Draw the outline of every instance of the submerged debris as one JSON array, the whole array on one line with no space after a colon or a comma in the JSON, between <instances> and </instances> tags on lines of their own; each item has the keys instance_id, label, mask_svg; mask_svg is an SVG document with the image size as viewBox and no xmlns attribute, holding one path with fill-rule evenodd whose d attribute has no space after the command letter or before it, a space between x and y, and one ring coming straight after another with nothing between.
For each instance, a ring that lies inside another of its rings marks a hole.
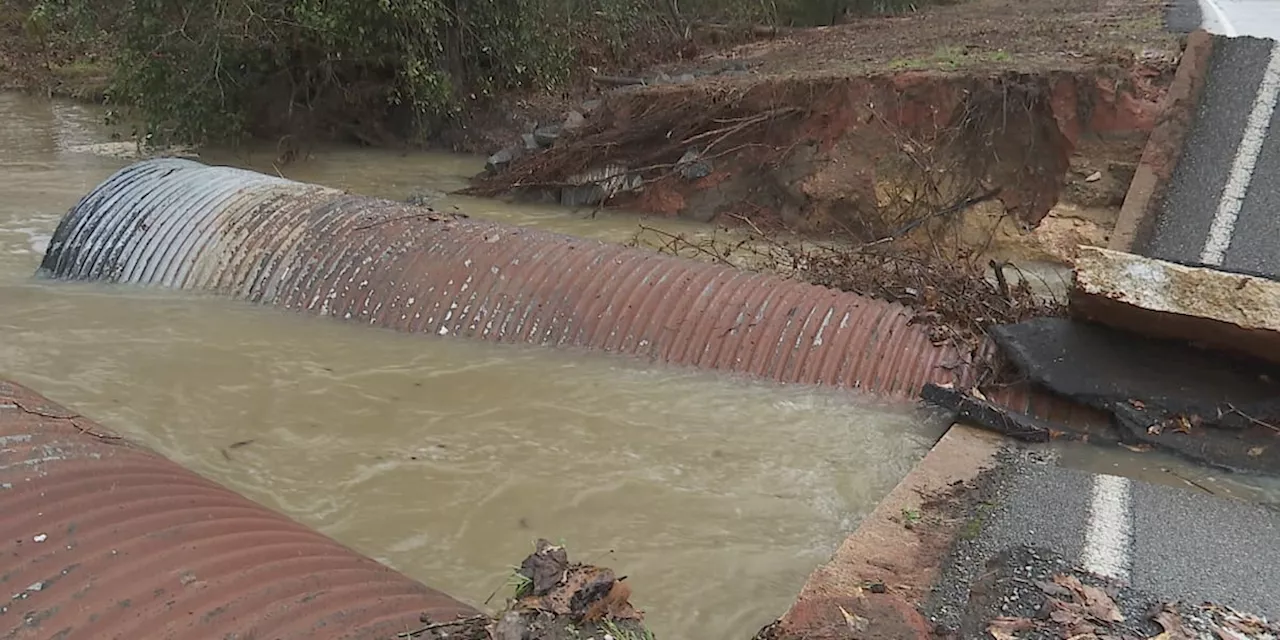
<instances>
[{"instance_id":1,"label":"submerged debris","mask_svg":"<svg viewBox=\"0 0 1280 640\"><path fill-rule=\"evenodd\" d=\"M525 558L513 576L515 595L503 611L492 617L485 615L450 621L423 620L424 626L416 630L400 634L398 638L438 640L562 640L588 638L611 638L615 640L650 640L654 637L643 625L643 615L629 602L631 590L624 577L617 577L611 569L570 561L566 549L539 538L532 554Z\"/></svg>"}]
</instances>

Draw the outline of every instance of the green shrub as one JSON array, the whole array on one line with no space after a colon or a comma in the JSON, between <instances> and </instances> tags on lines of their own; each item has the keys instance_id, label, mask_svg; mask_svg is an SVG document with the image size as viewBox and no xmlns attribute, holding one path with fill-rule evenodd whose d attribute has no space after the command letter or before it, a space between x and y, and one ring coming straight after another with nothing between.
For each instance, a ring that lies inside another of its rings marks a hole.
<instances>
[{"instance_id":1,"label":"green shrub","mask_svg":"<svg viewBox=\"0 0 1280 640\"><path fill-rule=\"evenodd\" d=\"M621 64L643 51L651 56L674 50L695 20L828 25L844 12L897 12L915 7L903 0L28 0L28 24L36 30L115 40L115 73L110 99L136 107L152 142L198 143L233 140L248 135L274 136L294 132L363 140L377 144L391 138L426 138L474 104L511 91L553 88L581 71L585 52Z\"/></svg>"}]
</instances>

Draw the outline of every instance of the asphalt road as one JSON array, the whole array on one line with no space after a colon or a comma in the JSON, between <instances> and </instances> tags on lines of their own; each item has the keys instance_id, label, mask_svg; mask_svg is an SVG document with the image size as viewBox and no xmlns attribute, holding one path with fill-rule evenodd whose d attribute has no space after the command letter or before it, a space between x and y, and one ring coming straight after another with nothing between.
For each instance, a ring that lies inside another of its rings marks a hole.
<instances>
[{"instance_id":1,"label":"asphalt road","mask_svg":"<svg viewBox=\"0 0 1280 640\"><path fill-rule=\"evenodd\" d=\"M1250 36L1280 40L1280 0L1198 0L1202 16L1203 26L1208 32L1229 36Z\"/></svg>"},{"instance_id":2,"label":"asphalt road","mask_svg":"<svg viewBox=\"0 0 1280 640\"><path fill-rule=\"evenodd\" d=\"M1020 448L1006 455L997 469L986 476L980 497L935 589L930 616L945 628L961 629L976 606L992 609L988 615L1012 615L1022 598L1014 592L975 606L976 584L992 575L1010 555L1027 568L1049 557L1130 589L1144 605L1164 602L1213 603L1278 620L1280 612L1280 509L1216 497L1207 493L1061 467L1051 451ZM1201 104L1153 232L1136 247L1137 252L1164 259L1280 278L1280 58L1280 0L1178 0L1170 4L1166 20L1170 30L1189 31L1199 25L1214 33L1231 37L1216 42Z\"/></svg>"},{"instance_id":3,"label":"asphalt road","mask_svg":"<svg viewBox=\"0 0 1280 640\"><path fill-rule=\"evenodd\" d=\"M1280 44L1274 38L1280 38L1280 0L1200 0L1197 8L1175 4L1168 17L1170 24L1198 18L1208 31L1232 37L1215 42L1204 93L1161 210L1150 234L1138 241L1137 253L1188 264L1202 264L1230 271L1257 274L1280 280L1280 167Z\"/></svg>"},{"instance_id":4,"label":"asphalt road","mask_svg":"<svg viewBox=\"0 0 1280 640\"><path fill-rule=\"evenodd\" d=\"M943 575L943 584L934 590L941 598L935 618L959 617L967 606L969 588L998 554L1032 547L1064 560L1078 568L1129 587L1152 602L1215 603L1276 620L1280 614L1280 512L1267 507L1215 497L1202 492L1149 484L1108 475L1097 475L1057 466L1050 452L1023 450L1007 455L983 491L983 505L976 508L977 533L959 542Z\"/></svg>"}]
</instances>

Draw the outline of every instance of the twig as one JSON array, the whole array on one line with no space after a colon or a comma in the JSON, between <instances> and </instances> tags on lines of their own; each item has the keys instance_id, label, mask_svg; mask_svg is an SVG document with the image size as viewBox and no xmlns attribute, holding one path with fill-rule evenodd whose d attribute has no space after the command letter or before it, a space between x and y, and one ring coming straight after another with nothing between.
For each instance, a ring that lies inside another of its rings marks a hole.
<instances>
[{"instance_id":1,"label":"twig","mask_svg":"<svg viewBox=\"0 0 1280 640\"><path fill-rule=\"evenodd\" d=\"M994 199L1000 194L1001 189L994 188L976 196L968 196L948 206L911 221L890 234L866 244L869 246L891 242L909 233L930 220L956 213L961 212L980 203Z\"/></svg>"},{"instance_id":2,"label":"twig","mask_svg":"<svg viewBox=\"0 0 1280 640\"><path fill-rule=\"evenodd\" d=\"M737 214L730 213L729 216L740 220L750 226L757 235L763 238L767 235L751 220L748 217Z\"/></svg>"},{"instance_id":3,"label":"twig","mask_svg":"<svg viewBox=\"0 0 1280 640\"><path fill-rule=\"evenodd\" d=\"M1267 428L1280 433L1280 427L1276 426L1253 417L1240 410L1230 403L1225 403L1229 410L1229 411L1238 415L1255 425Z\"/></svg>"},{"instance_id":4,"label":"twig","mask_svg":"<svg viewBox=\"0 0 1280 640\"><path fill-rule=\"evenodd\" d=\"M591 79L597 83L612 86L628 86L643 85L647 82L642 78L604 75L596 75Z\"/></svg>"},{"instance_id":5,"label":"twig","mask_svg":"<svg viewBox=\"0 0 1280 640\"><path fill-rule=\"evenodd\" d=\"M695 250L699 253L708 256L725 265L737 268L734 264L726 258L718 253L710 250L701 245L689 241L684 236L667 232L641 224L640 227L642 231L648 231L668 240L668 248L674 247L677 243ZM673 253L679 252L676 249Z\"/></svg>"},{"instance_id":6,"label":"twig","mask_svg":"<svg viewBox=\"0 0 1280 640\"><path fill-rule=\"evenodd\" d=\"M1012 301L1009 284L1005 275L1004 268L1009 264L1004 261L998 261L992 258L988 265L992 268L997 281L998 289L1002 297L1007 301Z\"/></svg>"},{"instance_id":7,"label":"twig","mask_svg":"<svg viewBox=\"0 0 1280 640\"><path fill-rule=\"evenodd\" d=\"M703 139L722 134L719 139L707 146L708 150L727 136L753 125L786 115L802 111L798 106L767 111L741 120L730 127L723 127L700 133L682 140L681 144L685 145Z\"/></svg>"},{"instance_id":8,"label":"twig","mask_svg":"<svg viewBox=\"0 0 1280 640\"><path fill-rule=\"evenodd\" d=\"M483 620L489 620L488 616L483 614L479 614L473 616L452 621L433 623L412 631L404 632L397 634L396 638L415 638L427 632L432 630L463 625Z\"/></svg>"},{"instance_id":9,"label":"twig","mask_svg":"<svg viewBox=\"0 0 1280 640\"><path fill-rule=\"evenodd\" d=\"M425 213L417 213L383 219L367 224L354 227L352 231L358 231L373 228L384 224L388 224L418 218L426 218L430 221L436 222L445 220L444 215L433 211Z\"/></svg>"},{"instance_id":10,"label":"twig","mask_svg":"<svg viewBox=\"0 0 1280 640\"><path fill-rule=\"evenodd\" d=\"M50 413L27 407L16 399L11 399L12 404L20 410L30 415L57 420L65 420L78 430L81 434L88 435L105 440L120 440L123 436L107 433L102 433L80 425L77 420L84 417L79 414L71 413L68 415L63 415Z\"/></svg>"},{"instance_id":11,"label":"twig","mask_svg":"<svg viewBox=\"0 0 1280 640\"><path fill-rule=\"evenodd\" d=\"M1182 475L1169 468L1162 468L1163 471L1176 478L1211 495L1216 495L1216 492L1215 492L1206 486L1196 481Z\"/></svg>"}]
</instances>

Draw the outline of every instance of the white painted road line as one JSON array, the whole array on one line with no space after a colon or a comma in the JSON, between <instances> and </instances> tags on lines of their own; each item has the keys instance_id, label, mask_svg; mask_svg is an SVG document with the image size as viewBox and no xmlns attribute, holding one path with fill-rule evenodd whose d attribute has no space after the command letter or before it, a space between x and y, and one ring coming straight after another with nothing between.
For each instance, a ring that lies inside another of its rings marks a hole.
<instances>
[{"instance_id":1,"label":"white painted road line","mask_svg":"<svg viewBox=\"0 0 1280 640\"><path fill-rule=\"evenodd\" d=\"M1221 266L1230 245L1236 223L1247 192L1280 95L1280 41L1272 45L1270 58L1244 128L1244 134L1229 172L1227 181L1200 256L1200 261L1206 265Z\"/></svg>"},{"instance_id":2,"label":"white painted road line","mask_svg":"<svg viewBox=\"0 0 1280 640\"><path fill-rule=\"evenodd\" d=\"M1097 575L1121 581L1128 581L1131 567L1131 540L1132 536L1131 513L1131 481L1127 478L1101 474L1094 477L1090 510L1082 556L1082 564L1086 570Z\"/></svg>"},{"instance_id":3,"label":"white painted road line","mask_svg":"<svg viewBox=\"0 0 1280 640\"><path fill-rule=\"evenodd\" d=\"M1233 26L1227 17L1225 12L1216 0L1199 0L1202 16L1203 27L1211 33L1217 33L1229 37L1236 37L1238 33ZM1203 11L1207 8L1208 12Z\"/></svg>"}]
</instances>

